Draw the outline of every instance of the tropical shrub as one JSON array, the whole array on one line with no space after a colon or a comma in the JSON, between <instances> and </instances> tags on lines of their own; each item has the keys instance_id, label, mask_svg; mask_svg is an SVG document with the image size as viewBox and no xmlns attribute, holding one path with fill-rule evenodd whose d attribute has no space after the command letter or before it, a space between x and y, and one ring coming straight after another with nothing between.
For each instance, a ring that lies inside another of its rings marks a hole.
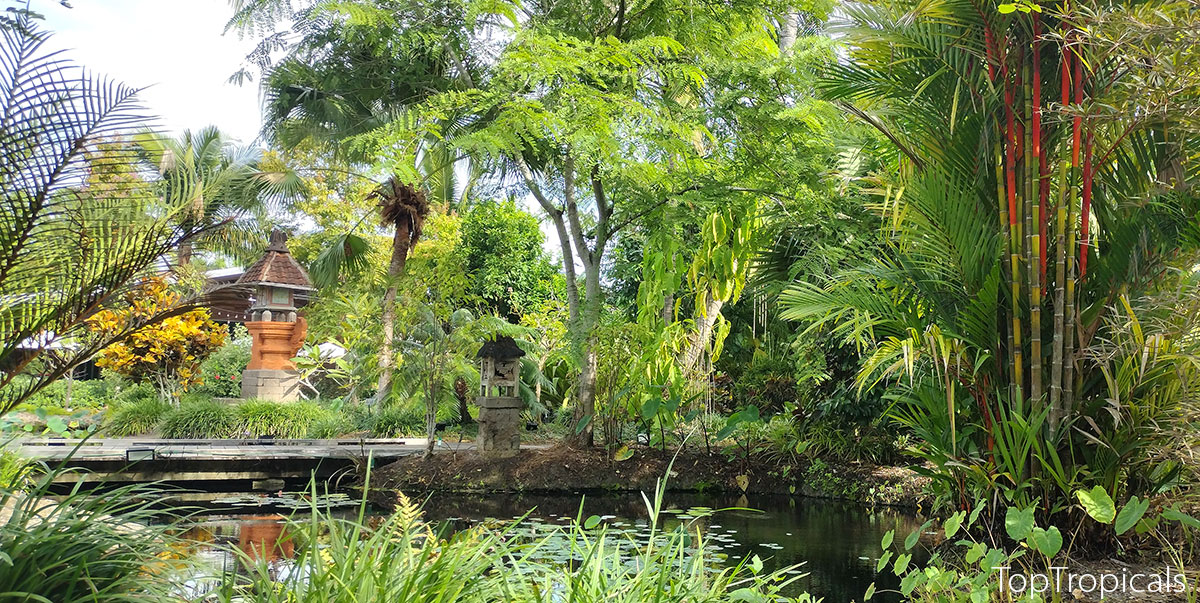
<instances>
[{"instance_id":1,"label":"tropical shrub","mask_svg":"<svg viewBox=\"0 0 1200 603\"><path fill-rule=\"evenodd\" d=\"M232 337L222 346L210 354L200 365L199 382L192 390L211 397L224 398L238 398L241 393L241 376L250 360L251 343L248 337Z\"/></svg>"},{"instance_id":2,"label":"tropical shrub","mask_svg":"<svg viewBox=\"0 0 1200 603\"><path fill-rule=\"evenodd\" d=\"M242 435L241 424L233 406L208 400L187 400L163 416L160 430L162 437L178 439L209 439L232 438Z\"/></svg>"},{"instance_id":3,"label":"tropical shrub","mask_svg":"<svg viewBox=\"0 0 1200 603\"><path fill-rule=\"evenodd\" d=\"M199 363L224 344L228 329L211 321L208 309L200 308L175 315L136 331L123 340L107 347L98 354L96 365L112 370L137 382L150 381L164 398L173 400L193 386L202 383ZM169 313L181 303L180 293L171 290L164 276L149 277L126 296L127 307L101 311L88 319L89 328L98 333L114 333L127 329L128 324L143 321L152 316Z\"/></svg>"},{"instance_id":4,"label":"tropical shrub","mask_svg":"<svg viewBox=\"0 0 1200 603\"><path fill-rule=\"evenodd\" d=\"M61 379L50 384L25 400L22 405L33 408L86 409L94 409L101 408L107 405L115 394L112 383L105 379L75 380Z\"/></svg>"},{"instance_id":5,"label":"tropical shrub","mask_svg":"<svg viewBox=\"0 0 1200 603\"><path fill-rule=\"evenodd\" d=\"M112 407L106 415L101 428L106 434L117 437L139 435L151 432L160 424L166 415L173 410L170 404L155 397L151 397L119 404Z\"/></svg>"}]
</instances>

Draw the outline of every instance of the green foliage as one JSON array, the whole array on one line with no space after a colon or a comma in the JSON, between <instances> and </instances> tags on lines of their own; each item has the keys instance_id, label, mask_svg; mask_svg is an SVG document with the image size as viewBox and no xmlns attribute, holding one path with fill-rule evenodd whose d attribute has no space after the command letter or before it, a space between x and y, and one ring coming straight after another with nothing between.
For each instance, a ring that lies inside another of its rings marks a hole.
<instances>
[{"instance_id":1,"label":"green foliage","mask_svg":"<svg viewBox=\"0 0 1200 603\"><path fill-rule=\"evenodd\" d=\"M236 416L238 423L238 431L254 438L266 437L288 439L308 437L311 427L319 422L330 424L334 419L334 413L313 402L304 401L288 402L274 402L258 400L252 400L236 405Z\"/></svg>"},{"instance_id":2,"label":"green foliage","mask_svg":"<svg viewBox=\"0 0 1200 603\"><path fill-rule=\"evenodd\" d=\"M208 400L187 400L166 414L161 423L160 430L162 437L178 439L210 439L233 438L242 434L240 421L234 407L230 405Z\"/></svg>"},{"instance_id":3,"label":"green foliage","mask_svg":"<svg viewBox=\"0 0 1200 603\"><path fill-rule=\"evenodd\" d=\"M178 560L174 550L178 542L173 523L155 503L164 496L161 490L141 485L117 487L108 491L106 496L93 496L77 485L65 495L51 495L50 482L57 477L73 482L72 472L59 470L38 475L34 484L16 487L7 482L0 484L0 507L12 514L0 524L0 590L9 600L78 603L102 601L166 601L176 599L173 572L186 569L188 562Z\"/></svg>"},{"instance_id":4,"label":"green foliage","mask_svg":"<svg viewBox=\"0 0 1200 603\"><path fill-rule=\"evenodd\" d=\"M502 316L519 316L538 309L550 298L558 294L561 287L560 276L543 249L544 237L536 217L518 208L513 200L493 203L477 203L464 215L462 229L462 249L471 295L481 301L480 310Z\"/></svg>"},{"instance_id":5,"label":"green foliage","mask_svg":"<svg viewBox=\"0 0 1200 603\"><path fill-rule=\"evenodd\" d=\"M336 439L356 431L354 422L348 415L340 412L331 412L322 414L314 419L308 426L307 437L318 439Z\"/></svg>"},{"instance_id":6,"label":"green foliage","mask_svg":"<svg viewBox=\"0 0 1200 603\"><path fill-rule=\"evenodd\" d=\"M123 386L119 379L104 379L76 380L59 379L25 400L24 406L31 408L62 409L99 409L109 404Z\"/></svg>"},{"instance_id":7,"label":"green foliage","mask_svg":"<svg viewBox=\"0 0 1200 603\"><path fill-rule=\"evenodd\" d=\"M121 306L124 296L145 277L161 270L159 259L201 231L190 224L179 228L175 219L195 198L171 194L157 197L138 169L137 158L123 141L143 125L135 89L98 77L45 46L49 37L27 12L10 13L0 46L6 59L0 69L0 87L13 93L2 109L6 135L0 142L0 170L6 175L0 201L4 225L0 245L0 297L0 366L0 415L99 352L166 318L162 311L136 317L113 331L93 332L85 323L97 314Z\"/></svg>"},{"instance_id":8,"label":"green foliage","mask_svg":"<svg viewBox=\"0 0 1200 603\"><path fill-rule=\"evenodd\" d=\"M424 434L426 429L424 410L420 405L410 404L394 404L375 414L370 424L370 429L375 436L382 437L417 436Z\"/></svg>"},{"instance_id":9,"label":"green foliage","mask_svg":"<svg viewBox=\"0 0 1200 603\"><path fill-rule=\"evenodd\" d=\"M155 396L131 401L112 406L106 414L103 424L103 430L106 434L116 437L122 437L146 434L154 430L173 409L171 405Z\"/></svg>"},{"instance_id":10,"label":"green foliage","mask_svg":"<svg viewBox=\"0 0 1200 603\"><path fill-rule=\"evenodd\" d=\"M287 531L299 535L295 565L305 570L279 575L267 561L234 549L248 568L248 584L227 573L215 599L224 602L237 601L250 592L257 602L318 603L360 602L365 592L380 600L431 603L510 601L517 603L550 603L566 591L577 602L662 603L683 601L709 603L764 601L815 603L810 597L788 598L779 593L799 577L786 577L789 568L767 573L757 556L715 572L698 535L681 526L668 530L659 525L662 491L647 504L651 520L650 546L621 547L630 536L612 536L595 515L524 542L513 533L515 525L481 526L443 537L422 520L418 507L402 495L394 513L377 525L366 525L361 508L357 517L344 518L314 505L308 518L289 520ZM579 562L566 564L535 554L554 548ZM503 571L494 570L497 558L512 564Z\"/></svg>"},{"instance_id":11,"label":"green foliage","mask_svg":"<svg viewBox=\"0 0 1200 603\"><path fill-rule=\"evenodd\" d=\"M241 392L241 376L250 359L250 342L248 337L231 336L227 342L203 361L200 366L200 374L201 384L195 387L192 391L212 397L233 398L239 397Z\"/></svg>"}]
</instances>

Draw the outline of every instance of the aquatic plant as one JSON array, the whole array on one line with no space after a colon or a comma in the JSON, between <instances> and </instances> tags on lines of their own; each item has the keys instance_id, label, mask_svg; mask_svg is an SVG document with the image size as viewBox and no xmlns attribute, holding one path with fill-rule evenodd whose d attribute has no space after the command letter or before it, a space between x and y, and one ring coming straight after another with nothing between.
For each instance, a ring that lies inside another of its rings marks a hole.
<instances>
[{"instance_id":1,"label":"aquatic plant","mask_svg":"<svg viewBox=\"0 0 1200 603\"><path fill-rule=\"evenodd\" d=\"M669 530L659 528L664 488L660 487L653 500L645 496L651 526L647 542L636 541L631 534L612 535L599 517L579 518L566 527L555 527L531 539L518 533L521 522L479 525L450 535L435 532L423 519L418 506L399 494L395 513L374 526L366 520L366 502L361 503L357 517L346 519L313 503L307 518L289 521L286 531L297 548L293 571L281 572L273 562L233 549L248 569L246 576L226 575L214 598L223 602L250 600L266 603L397 601L430 603L500 601L529 603L622 601L633 603L684 601L698 603L724 601L813 601L806 594L795 600L782 596L780 591L798 578L794 567L767 573L756 556L720 570L715 558L704 549L702 536L682 526Z\"/></svg>"}]
</instances>

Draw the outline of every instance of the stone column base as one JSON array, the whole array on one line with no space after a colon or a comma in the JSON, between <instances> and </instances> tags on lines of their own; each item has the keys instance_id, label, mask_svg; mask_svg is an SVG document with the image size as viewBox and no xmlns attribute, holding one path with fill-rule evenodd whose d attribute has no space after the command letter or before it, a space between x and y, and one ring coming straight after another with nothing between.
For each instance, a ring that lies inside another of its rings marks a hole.
<instances>
[{"instance_id":1,"label":"stone column base","mask_svg":"<svg viewBox=\"0 0 1200 603\"><path fill-rule=\"evenodd\" d=\"M266 400L286 402L300 399L299 373L295 370L279 369L247 369L242 373L241 394L242 399L258 398Z\"/></svg>"},{"instance_id":2,"label":"stone column base","mask_svg":"<svg viewBox=\"0 0 1200 603\"><path fill-rule=\"evenodd\" d=\"M477 448L480 455L499 457L513 456L519 452L521 423L519 417L524 404L519 398L511 397L478 397L475 403L479 406Z\"/></svg>"}]
</instances>

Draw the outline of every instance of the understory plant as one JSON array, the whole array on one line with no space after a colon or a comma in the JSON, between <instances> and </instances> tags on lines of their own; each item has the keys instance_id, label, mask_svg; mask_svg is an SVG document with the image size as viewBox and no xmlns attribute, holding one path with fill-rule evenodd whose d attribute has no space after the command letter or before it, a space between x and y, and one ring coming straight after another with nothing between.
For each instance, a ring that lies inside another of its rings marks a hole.
<instances>
[{"instance_id":1,"label":"understory plant","mask_svg":"<svg viewBox=\"0 0 1200 603\"><path fill-rule=\"evenodd\" d=\"M906 537L901 548L893 529L880 541L883 552L877 562L876 572L889 572L901 579L899 591L907 600L944 603L975 603L999 600L1024 601L1062 601L1068 592L1100 597L1141 592L1159 598L1185 597L1190 602L1196 600L1196 584L1189 584L1185 571L1189 553L1184 551L1173 536L1192 542L1200 521L1181 511L1179 503L1153 506L1149 499L1134 497L1119 507L1100 485L1073 493L1085 527L1099 530L1060 530L1057 526L1038 523L1036 505L1026 507L1008 506L1001 517L988 514L988 503L982 499L940 521L945 543L923 564L914 564L914 549L936 521L931 519ZM1132 581L1128 566L1121 571L1081 571L1069 562L1072 550L1082 548L1078 540L1099 534L1131 543L1138 539L1150 539L1162 548L1167 565L1139 574L1141 582ZM872 582L863 598L870 601L877 589Z\"/></svg>"},{"instance_id":2,"label":"understory plant","mask_svg":"<svg viewBox=\"0 0 1200 603\"><path fill-rule=\"evenodd\" d=\"M234 438L241 434L239 420L233 406L209 400L192 400L184 402L177 408L172 410L164 417L160 426L161 435L165 438L190 439Z\"/></svg>"}]
</instances>

